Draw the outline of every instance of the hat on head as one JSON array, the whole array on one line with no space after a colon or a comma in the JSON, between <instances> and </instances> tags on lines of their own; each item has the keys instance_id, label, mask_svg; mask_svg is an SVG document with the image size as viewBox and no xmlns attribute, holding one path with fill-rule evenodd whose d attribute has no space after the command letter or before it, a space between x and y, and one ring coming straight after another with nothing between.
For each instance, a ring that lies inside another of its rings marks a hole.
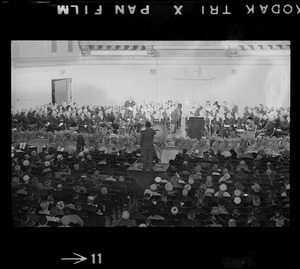
<instances>
[{"instance_id":1,"label":"hat on head","mask_svg":"<svg viewBox=\"0 0 300 269\"><path fill-rule=\"evenodd\" d=\"M60 210L56 207L52 207L50 210L50 216L54 216L54 217L58 215L59 211Z\"/></svg>"},{"instance_id":2,"label":"hat on head","mask_svg":"<svg viewBox=\"0 0 300 269\"><path fill-rule=\"evenodd\" d=\"M63 158L64 157L60 154L58 154L57 157L58 160L62 160Z\"/></svg>"},{"instance_id":3,"label":"hat on head","mask_svg":"<svg viewBox=\"0 0 300 269\"><path fill-rule=\"evenodd\" d=\"M29 166L29 161L27 159L23 161L23 166Z\"/></svg>"},{"instance_id":4,"label":"hat on head","mask_svg":"<svg viewBox=\"0 0 300 269\"><path fill-rule=\"evenodd\" d=\"M156 183L160 183L161 181L161 177L156 177L155 180Z\"/></svg>"},{"instance_id":5,"label":"hat on head","mask_svg":"<svg viewBox=\"0 0 300 269\"><path fill-rule=\"evenodd\" d=\"M205 184L201 184L200 186L200 190L204 190L204 192L207 188L207 185Z\"/></svg>"},{"instance_id":6,"label":"hat on head","mask_svg":"<svg viewBox=\"0 0 300 269\"><path fill-rule=\"evenodd\" d=\"M51 156L50 155L46 155L45 158L45 160L50 160L51 158Z\"/></svg>"},{"instance_id":7,"label":"hat on head","mask_svg":"<svg viewBox=\"0 0 300 269\"><path fill-rule=\"evenodd\" d=\"M44 163L45 167L51 166L50 165L50 161L45 161Z\"/></svg>"},{"instance_id":8,"label":"hat on head","mask_svg":"<svg viewBox=\"0 0 300 269\"><path fill-rule=\"evenodd\" d=\"M194 180L191 176L188 180L188 182L190 185L194 184Z\"/></svg>"},{"instance_id":9,"label":"hat on head","mask_svg":"<svg viewBox=\"0 0 300 269\"><path fill-rule=\"evenodd\" d=\"M89 149L87 148L86 147L83 151L83 153L89 154L87 153L89 153Z\"/></svg>"},{"instance_id":10,"label":"hat on head","mask_svg":"<svg viewBox=\"0 0 300 269\"><path fill-rule=\"evenodd\" d=\"M220 176L219 183L220 183L224 181L226 182L226 180L224 176L222 176L221 178Z\"/></svg>"},{"instance_id":11,"label":"hat on head","mask_svg":"<svg viewBox=\"0 0 300 269\"><path fill-rule=\"evenodd\" d=\"M103 194L107 194L108 192L107 188L106 187L102 187L101 190L102 195Z\"/></svg>"},{"instance_id":12,"label":"hat on head","mask_svg":"<svg viewBox=\"0 0 300 269\"><path fill-rule=\"evenodd\" d=\"M225 184L221 184L219 187L220 191L224 191L223 192L227 190L227 185Z\"/></svg>"},{"instance_id":13,"label":"hat on head","mask_svg":"<svg viewBox=\"0 0 300 269\"><path fill-rule=\"evenodd\" d=\"M224 167L223 172L224 175L229 172L227 168L225 168Z\"/></svg>"},{"instance_id":14,"label":"hat on head","mask_svg":"<svg viewBox=\"0 0 300 269\"><path fill-rule=\"evenodd\" d=\"M183 189L182 192L182 196L186 197L187 195L188 197L188 190L187 189Z\"/></svg>"},{"instance_id":15,"label":"hat on head","mask_svg":"<svg viewBox=\"0 0 300 269\"><path fill-rule=\"evenodd\" d=\"M15 165L14 170L17 171L21 170L21 169L20 165Z\"/></svg>"},{"instance_id":16,"label":"hat on head","mask_svg":"<svg viewBox=\"0 0 300 269\"><path fill-rule=\"evenodd\" d=\"M206 181L206 183L205 183L207 187L212 187L213 186L212 179L207 178Z\"/></svg>"},{"instance_id":17,"label":"hat on head","mask_svg":"<svg viewBox=\"0 0 300 269\"><path fill-rule=\"evenodd\" d=\"M237 189L241 191L245 190L244 189L244 187L240 182L236 182L235 187Z\"/></svg>"},{"instance_id":18,"label":"hat on head","mask_svg":"<svg viewBox=\"0 0 300 269\"><path fill-rule=\"evenodd\" d=\"M85 156L84 155L84 152L80 151L82 152L79 152L78 156L81 157Z\"/></svg>"},{"instance_id":19,"label":"hat on head","mask_svg":"<svg viewBox=\"0 0 300 269\"><path fill-rule=\"evenodd\" d=\"M234 191L234 195L236 196L240 196L241 195L241 191L237 189L235 190Z\"/></svg>"},{"instance_id":20,"label":"hat on head","mask_svg":"<svg viewBox=\"0 0 300 269\"><path fill-rule=\"evenodd\" d=\"M199 154L201 152L197 149L196 148L194 152L197 154Z\"/></svg>"},{"instance_id":21,"label":"hat on head","mask_svg":"<svg viewBox=\"0 0 300 269\"><path fill-rule=\"evenodd\" d=\"M229 173L225 173L224 176L224 177L226 180L230 179L230 174Z\"/></svg>"},{"instance_id":22,"label":"hat on head","mask_svg":"<svg viewBox=\"0 0 300 269\"><path fill-rule=\"evenodd\" d=\"M202 169L200 165L197 165L195 168L196 173L197 172L200 172Z\"/></svg>"},{"instance_id":23,"label":"hat on head","mask_svg":"<svg viewBox=\"0 0 300 269\"><path fill-rule=\"evenodd\" d=\"M169 182L165 184L165 188L168 192L169 191L173 190L173 185Z\"/></svg>"},{"instance_id":24,"label":"hat on head","mask_svg":"<svg viewBox=\"0 0 300 269\"><path fill-rule=\"evenodd\" d=\"M56 206L59 210L63 210L65 206L64 202L62 201L58 201L56 205Z\"/></svg>"},{"instance_id":25,"label":"hat on head","mask_svg":"<svg viewBox=\"0 0 300 269\"><path fill-rule=\"evenodd\" d=\"M175 206L174 205L171 209L171 213L175 215L178 213L178 208Z\"/></svg>"},{"instance_id":26,"label":"hat on head","mask_svg":"<svg viewBox=\"0 0 300 269\"><path fill-rule=\"evenodd\" d=\"M239 197L235 197L234 200L235 205L236 204L240 204L241 202L241 198Z\"/></svg>"},{"instance_id":27,"label":"hat on head","mask_svg":"<svg viewBox=\"0 0 300 269\"><path fill-rule=\"evenodd\" d=\"M259 192L260 190L260 185L256 183L250 188L252 189L256 192Z\"/></svg>"},{"instance_id":28,"label":"hat on head","mask_svg":"<svg viewBox=\"0 0 300 269\"><path fill-rule=\"evenodd\" d=\"M71 221L69 217L65 215L65 217L64 215L61 219L62 224L65 225L69 225Z\"/></svg>"},{"instance_id":29,"label":"hat on head","mask_svg":"<svg viewBox=\"0 0 300 269\"><path fill-rule=\"evenodd\" d=\"M212 166L212 170L218 170L218 166L219 165L215 164Z\"/></svg>"},{"instance_id":30,"label":"hat on head","mask_svg":"<svg viewBox=\"0 0 300 269\"><path fill-rule=\"evenodd\" d=\"M188 163L189 162L185 161L184 160L183 165L188 165Z\"/></svg>"},{"instance_id":31,"label":"hat on head","mask_svg":"<svg viewBox=\"0 0 300 269\"><path fill-rule=\"evenodd\" d=\"M28 182L30 178L29 175L24 175L23 178L24 182Z\"/></svg>"},{"instance_id":32,"label":"hat on head","mask_svg":"<svg viewBox=\"0 0 300 269\"><path fill-rule=\"evenodd\" d=\"M215 215L216 213L218 215L220 213L220 209L217 207L213 207L211 210L211 214Z\"/></svg>"},{"instance_id":33,"label":"hat on head","mask_svg":"<svg viewBox=\"0 0 300 269\"><path fill-rule=\"evenodd\" d=\"M157 190L157 185L155 184L151 184L150 186L150 190L155 191Z\"/></svg>"},{"instance_id":34,"label":"hat on head","mask_svg":"<svg viewBox=\"0 0 300 269\"><path fill-rule=\"evenodd\" d=\"M229 219L228 224L229 227L236 227L236 220L234 219Z\"/></svg>"},{"instance_id":35,"label":"hat on head","mask_svg":"<svg viewBox=\"0 0 300 269\"><path fill-rule=\"evenodd\" d=\"M129 219L130 215L128 211L123 211L122 214L122 218L126 220Z\"/></svg>"},{"instance_id":36,"label":"hat on head","mask_svg":"<svg viewBox=\"0 0 300 269\"><path fill-rule=\"evenodd\" d=\"M244 160L242 160L241 162L240 160L240 165L245 165L246 164Z\"/></svg>"},{"instance_id":37,"label":"hat on head","mask_svg":"<svg viewBox=\"0 0 300 269\"><path fill-rule=\"evenodd\" d=\"M142 223L137 227L146 227L148 226L144 223Z\"/></svg>"},{"instance_id":38,"label":"hat on head","mask_svg":"<svg viewBox=\"0 0 300 269\"><path fill-rule=\"evenodd\" d=\"M100 146L99 151L105 151L107 149L105 147L101 147Z\"/></svg>"},{"instance_id":39,"label":"hat on head","mask_svg":"<svg viewBox=\"0 0 300 269\"><path fill-rule=\"evenodd\" d=\"M16 176L12 178L12 184L18 184L19 182L19 177Z\"/></svg>"},{"instance_id":40,"label":"hat on head","mask_svg":"<svg viewBox=\"0 0 300 269\"><path fill-rule=\"evenodd\" d=\"M176 176L172 176L170 180L170 183L174 184L172 183L178 183L179 181L178 177Z\"/></svg>"},{"instance_id":41,"label":"hat on head","mask_svg":"<svg viewBox=\"0 0 300 269\"><path fill-rule=\"evenodd\" d=\"M188 191L192 190L191 189L191 185L189 184L187 184L183 187Z\"/></svg>"}]
</instances>

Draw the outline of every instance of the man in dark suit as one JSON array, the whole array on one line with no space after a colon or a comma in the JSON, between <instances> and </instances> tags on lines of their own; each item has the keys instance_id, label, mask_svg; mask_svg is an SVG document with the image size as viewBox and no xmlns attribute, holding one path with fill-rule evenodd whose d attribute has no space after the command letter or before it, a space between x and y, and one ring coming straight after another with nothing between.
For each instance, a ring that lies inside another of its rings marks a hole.
<instances>
[{"instance_id":1,"label":"man in dark suit","mask_svg":"<svg viewBox=\"0 0 300 269\"><path fill-rule=\"evenodd\" d=\"M154 136L156 133L156 131L151 128L151 123L147 121L145 125L146 127L146 129L142 131L141 132L140 146L143 152L143 170L146 170L147 164L147 160L149 163L149 169L152 170L153 170L153 162L152 164L154 147L153 142Z\"/></svg>"}]
</instances>

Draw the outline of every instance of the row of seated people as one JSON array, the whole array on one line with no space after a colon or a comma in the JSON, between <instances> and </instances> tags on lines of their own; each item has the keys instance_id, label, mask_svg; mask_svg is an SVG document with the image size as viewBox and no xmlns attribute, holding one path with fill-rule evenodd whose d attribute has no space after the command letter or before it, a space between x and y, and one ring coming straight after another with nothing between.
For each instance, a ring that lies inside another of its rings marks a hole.
<instances>
[{"instance_id":1,"label":"row of seated people","mask_svg":"<svg viewBox=\"0 0 300 269\"><path fill-rule=\"evenodd\" d=\"M126 175L126 170L131 164L127 162L134 162L137 158L133 156L124 156L113 154L107 154L100 152L95 153L86 151L77 153L55 151L52 147L37 154L35 150L28 149L27 151L16 153L12 158L12 201L13 223L16 226L35 226L39 227L56 226L99 226L112 225L117 219L122 209L130 206L137 196L135 181Z\"/></svg>"},{"instance_id":2,"label":"row of seated people","mask_svg":"<svg viewBox=\"0 0 300 269\"><path fill-rule=\"evenodd\" d=\"M111 178L111 174L115 174L121 176L118 181L108 180L104 183L97 184L101 191L101 186L107 188L109 193L117 193L113 190L120 181L124 181L123 177L126 173L129 163L127 162L134 162L138 156L123 156L123 160L119 159L121 155L105 154L97 152L94 153L86 151L75 154L55 152L49 148L50 152L42 152L38 154L39 160L35 159L36 155L36 151L31 151L30 155L27 153L17 153L22 155L12 157L12 166L13 184L20 191L18 195L22 195L20 192L27 192L28 183L32 182L34 189L45 189L45 180L47 189L49 184L52 185L52 178L56 188L60 191L61 186L57 187L61 182L69 182L75 191L80 189L77 185L84 185L86 179L90 184L89 179L100 176L99 171L104 171L104 178ZM254 175L260 175L259 170L264 171L267 166L273 169L266 169L273 171L268 182L262 182L258 181L259 184L266 183L269 188L275 188L278 175L275 177L275 170L279 174L289 173L289 165L288 160L282 160L282 158L266 158L262 160L256 160L246 159L247 167L250 171L255 171ZM208 176L211 172L208 168L215 168L211 161L203 160L196 158L196 162L190 162L187 166L184 162L187 158L183 154L179 154L171 165L167 175L170 177L176 173L183 179L188 180L189 176L199 161L201 163L202 171L202 176ZM225 168L234 173L239 160L233 159L220 159L218 164L228 168ZM114 195L115 203L113 206L113 199L107 199L106 204L103 202L102 206L106 205L106 214L109 218L112 215L111 208L115 208L116 198ZM119 197L123 197L122 201L126 201L127 193L119 189ZM245 184L243 177L244 173L237 173L240 182ZM105 170L113 167L115 171L108 171L107 176ZM91 160L95 159L97 166L93 167ZM135 197L133 193L128 197ZM86 198L93 195L86 194ZM40 177L42 182L38 182ZM29 193L34 196L29 189ZM60 174L61 170L65 173ZM100 194L98 197L104 196Z\"/></svg>"},{"instance_id":3,"label":"row of seated people","mask_svg":"<svg viewBox=\"0 0 300 269\"><path fill-rule=\"evenodd\" d=\"M166 123L171 121L177 111L178 104L171 104L166 108L161 107L158 109L154 109L153 105L147 104L137 107L133 102L131 106L123 106L116 110L110 106L105 107L95 106L89 106L77 107L72 105L64 106L66 105L57 106L56 104L47 106L43 106L35 108L25 109L23 111L17 110L12 113L12 128L19 130L44 130L53 132L56 130L79 129L81 131L94 132L97 127L106 127L115 131L119 129L130 129L131 128L140 129L146 121L161 123ZM180 116L176 116L176 122L179 122L179 117L181 120L181 113ZM173 111L171 116L171 110Z\"/></svg>"},{"instance_id":4,"label":"row of seated people","mask_svg":"<svg viewBox=\"0 0 300 269\"><path fill-rule=\"evenodd\" d=\"M278 137L282 137L287 136L290 132L290 118L285 114L275 115L277 114L265 114L259 113L255 117L249 116L245 116L245 114L243 118L232 116L231 113L227 113L224 118L216 118L216 116L211 119L205 117L205 125L204 123L205 130L210 132L215 135L222 137L232 138L244 133L246 131L253 132L253 136L261 136L263 135L271 137L273 136ZM189 119L186 122L186 130L189 130Z\"/></svg>"},{"instance_id":5,"label":"row of seated people","mask_svg":"<svg viewBox=\"0 0 300 269\"><path fill-rule=\"evenodd\" d=\"M180 156L172 162L169 171L151 182L150 188L144 191L144 197L138 200L137 206L130 212L125 212L122 216L122 220L117 226L203 226L216 227L220 226L241 227L284 227L289 226L289 160L280 158L263 158L258 160L247 158L243 160L231 159L224 161L213 162L201 161L196 163L188 162Z\"/></svg>"}]
</instances>

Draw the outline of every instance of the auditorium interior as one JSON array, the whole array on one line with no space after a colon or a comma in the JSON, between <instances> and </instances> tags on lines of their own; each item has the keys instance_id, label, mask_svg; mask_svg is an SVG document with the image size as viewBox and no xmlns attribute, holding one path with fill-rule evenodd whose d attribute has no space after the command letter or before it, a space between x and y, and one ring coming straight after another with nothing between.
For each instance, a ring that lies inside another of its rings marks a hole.
<instances>
[{"instance_id":1,"label":"auditorium interior","mask_svg":"<svg viewBox=\"0 0 300 269\"><path fill-rule=\"evenodd\" d=\"M286 40L268 41L197 41L177 40L162 41L140 40L15 40L11 42L11 156L12 226L18 227L289 227L290 154L290 72L291 42ZM140 137L148 120L156 132L154 139L153 171L142 170L143 153L140 147Z\"/></svg>"}]
</instances>

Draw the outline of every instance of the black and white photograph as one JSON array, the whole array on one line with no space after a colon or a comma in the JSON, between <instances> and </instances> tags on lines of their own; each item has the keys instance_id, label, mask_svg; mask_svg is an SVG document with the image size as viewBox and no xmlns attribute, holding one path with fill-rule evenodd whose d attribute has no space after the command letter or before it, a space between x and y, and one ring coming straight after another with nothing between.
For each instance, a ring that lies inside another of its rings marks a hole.
<instances>
[{"instance_id":1,"label":"black and white photograph","mask_svg":"<svg viewBox=\"0 0 300 269\"><path fill-rule=\"evenodd\" d=\"M13 245L33 265L49 258L40 248L55 236L59 242L55 247L47 246L47 252L55 249L49 263L64 266L76 264L106 266L130 264L132 259L140 267L159 252L161 256L156 265L175 264L185 265L186 253L200 265L212 268L289 268L290 264L287 243L291 226L290 199L290 131L291 97L297 76L294 68L298 57L296 35L300 5L295 0L284 3L221 1L173 1L165 2L137 1L133 3L98 1L74 1L59 3L40 1L18 4L12 1L0 4L7 9L6 19L18 18L19 24L5 30L6 78L10 92L10 124L11 170L8 182L10 206L10 229L15 237ZM30 242L23 250L19 244L21 239ZM202 263L197 258L198 254L207 257ZM194 242L203 246L192 250ZM85 241L80 244L74 243L79 237ZM231 241L232 248L226 248L225 242Z\"/></svg>"}]
</instances>

